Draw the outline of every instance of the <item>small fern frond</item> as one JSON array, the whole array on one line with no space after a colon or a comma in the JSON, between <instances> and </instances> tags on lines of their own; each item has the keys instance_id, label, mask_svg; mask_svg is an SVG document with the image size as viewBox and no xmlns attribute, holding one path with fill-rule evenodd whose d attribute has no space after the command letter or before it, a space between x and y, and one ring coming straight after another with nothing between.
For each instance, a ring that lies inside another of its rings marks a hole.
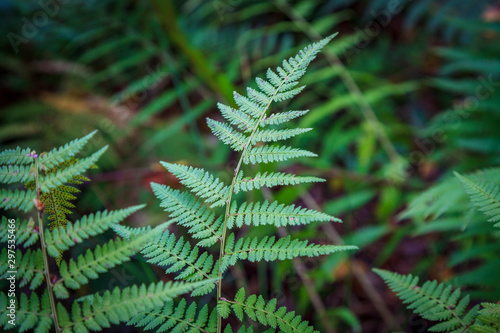
<instances>
[{"instance_id":1,"label":"small fern frond","mask_svg":"<svg viewBox=\"0 0 500 333\"><path fill-rule=\"evenodd\" d=\"M42 177L40 181L40 189L45 193L49 192L52 189L65 184L69 182L76 176L81 174L93 166L103 153L107 150L107 145L95 153L88 157L80 159L75 163L63 169L59 169L56 173L50 173Z\"/></svg>"},{"instance_id":2,"label":"small fern frond","mask_svg":"<svg viewBox=\"0 0 500 333\"><path fill-rule=\"evenodd\" d=\"M95 134L98 131L96 130L81 138L80 139L76 139L58 148L55 148L51 151L47 153L41 154L39 161L41 167L45 169L51 169L55 167L59 164L64 162L68 160L72 157L76 155Z\"/></svg>"},{"instance_id":3,"label":"small fern frond","mask_svg":"<svg viewBox=\"0 0 500 333\"><path fill-rule=\"evenodd\" d=\"M281 307L277 309L277 300L273 299L267 303L261 295L250 295L247 299L245 296L245 291L242 287L237 293L233 302L224 298L218 301L218 310L222 317L227 318L231 309L239 320L243 321L245 315L252 320L281 331L285 333L319 333L306 321L302 320L301 316L295 315L294 311L288 312L287 307Z\"/></svg>"},{"instance_id":4,"label":"small fern frond","mask_svg":"<svg viewBox=\"0 0 500 333\"><path fill-rule=\"evenodd\" d=\"M207 124L212 131L212 133L220 139L224 143L230 146L234 151L240 151L244 149L247 139L244 135L238 132L228 124L217 121L207 118Z\"/></svg>"},{"instance_id":5,"label":"small fern frond","mask_svg":"<svg viewBox=\"0 0 500 333\"><path fill-rule=\"evenodd\" d=\"M455 176L460 180L466 192L469 196L473 204L479 208L485 215L492 217L487 221L492 222L498 222L494 226L500 228L500 188L493 183L477 182L470 179L455 172Z\"/></svg>"},{"instance_id":6,"label":"small fern frond","mask_svg":"<svg viewBox=\"0 0 500 333\"><path fill-rule=\"evenodd\" d=\"M23 183L35 180L34 179L35 171L33 165L5 165L0 168L0 183L8 184L15 183Z\"/></svg>"},{"instance_id":7,"label":"small fern frond","mask_svg":"<svg viewBox=\"0 0 500 333\"><path fill-rule=\"evenodd\" d=\"M39 233L38 229L35 225L34 220L30 218L29 220L24 220L16 225L15 234L16 244L25 247L29 247L37 242L39 238ZM8 240L9 230L8 225L9 227L8 220L4 215L2 218L0 229L0 243L6 243Z\"/></svg>"},{"instance_id":8,"label":"small fern frond","mask_svg":"<svg viewBox=\"0 0 500 333\"><path fill-rule=\"evenodd\" d=\"M115 288L112 292L106 291L102 296L98 294L93 295L91 302L88 298L84 300L81 306L77 300L72 305L71 317L59 302L57 309L58 311L59 323L64 332L87 332L88 330L97 331L107 328L114 324L126 323L139 314L150 311L155 308L163 307L165 303L182 294L192 291L193 289L201 287L205 283L211 283L214 281L210 280L208 281L191 283L181 282L163 282L153 283L148 286L144 285L138 286L127 287L123 289Z\"/></svg>"},{"instance_id":9,"label":"small fern frond","mask_svg":"<svg viewBox=\"0 0 500 333\"><path fill-rule=\"evenodd\" d=\"M500 304L488 303L482 303L481 305L482 309L478 311L478 315L474 324L470 327L474 332L481 333L496 333L500 332Z\"/></svg>"},{"instance_id":10,"label":"small fern frond","mask_svg":"<svg viewBox=\"0 0 500 333\"><path fill-rule=\"evenodd\" d=\"M259 142L274 142L288 139L300 134L305 133L313 129L311 128L294 128L296 129L277 130L273 129L267 130L257 130L252 139L252 144L255 144Z\"/></svg>"},{"instance_id":11,"label":"small fern frond","mask_svg":"<svg viewBox=\"0 0 500 333\"><path fill-rule=\"evenodd\" d=\"M214 270L214 263L213 256L207 252L200 253L199 247L193 247L181 237L177 240L175 235L165 231L163 234L159 235L154 239L142 250L142 254L149 259L147 261L154 264L168 267L165 273L178 273L176 279L180 279L190 282L200 281L204 279L210 279L217 276ZM215 283L210 285L208 284L203 286L203 290L194 290L192 294L194 296L204 295L212 291L215 287Z\"/></svg>"},{"instance_id":12,"label":"small fern frond","mask_svg":"<svg viewBox=\"0 0 500 333\"><path fill-rule=\"evenodd\" d=\"M469 296L460 298L461 294L460 289L453 290L451 286L443 283L439 284L435 281L428 281L424 283L422 287L418 287L418 278L411 275L403 275L379 269L373 269L377 274L381 276L388 285L404 303L408 304L407 308L418 314L427 320L441 322L430 328L431 331L444 332L453 332L455 333L467 331L474 321L478 310L478 306L473 307L470 311L466 313L466 308L469 303Z\"/></svg>"},{"instance_id":13,"label":"small fern frond","mask_svg":"<svg viewBox=\"0 0 500 333\"><path fill-rule=\"evenodd\" d=\"M285 161L292 158L305 157L316 157L317 155L313 153L308 151L290 147L286 146L274 146L266 145L264 146L252 147L248 149L243 157L243 162L246 164L269 163L274 162L280 162Z\"/></svg>"},{"instance_id":14,"label":"small fern frond","mask_svg":"<svg viewBox=\"0 0 500 333\"><path fill-rule=\"evenodd\" d=\"M320 182L324 182L325 180L320 178L314 177L307 177L297 176L293 174L289 174L282 172L274 172L268 173L266 172L262 174L259 172L253 177L247 177L243 178L243 173L244 172L240 171L237 177L234 187L234 192L237 193L241 191L250 191L254 189L259 189L263 187L268 187L270 188L275 186L294 185L302 183Z\"/></svg>"},{"instance_id":15,"label":"small fern frond","mask_svg":"<svg viewBox=\"0 0 500 333\"><path fill-rule=\"evenodd\" d=\"M157 198L161 200L160 206L166 210L177 224L188 228L188 232L192 234L194 239L201 239L196 245L206 247L216 243L222 235L221 226L222 228L222 217L218 217L211 211L200 201L195 198L191 194L172 189L164 185L151 183L151 186Z\"/></svg>"},{"instance_id":16,"label":"small fern frond","mask_svg":"<svg viewBox=\"0 0 500 333\"><path fill-rule=\"evenodd\" d=\"M248 132L252 130L255 126L256 120L247 114L239 110L230 107L219 102L217 105L223 116L229 123L237 127L244 132Z\"/></svg>"},{"instance_id":17,"label":"small fern frond","mask_svg":"<svg viewBox=\"0 0 500 333\"><path fill-rule=\"evenodd\" d=\"M19 325L17 328L19 332L25 332L33 329L37 333L48 333L53 325L52 314L49 297L47 289L43 294L41 300L37 294L33 292L29 297L23 292L16 300L17 308L15 312L15 323ZM13 329L16 326L12 326L9 322L9 319L8 298L2 291L0 294L0 326L7 330Z\"/></svg>"},{"instance_id":18,"label":"small fern frond","mask_svg":"<svg viewBox=\"0 0 500 333\"><path fill-rule=\"evenodd\" d=\"M29 284L29 288L33 290L40 286L44 280L44 270L43 255L40 249L32 251L30 250L23 254L18 248L15 253L16 271L16 278L19 282L19 287L23 287ZM4 247L0 255L2 259L2 263L0 265L0 279L3 279L9 276L12 269L9 269L8 251Z\"/></svg>"},{"instance_id":19,"label":"small fern frond","mask_svg":"<svg viewBox=\"0 0 500 333\"><path fill-rule=\"evenodd\" d=\"M155 332L169 332L212 333L217 331L217 319L216 310L211 311L210 317L207 305L203 306L198 313L195 301L188 306L186 301L183 297L177 304L170 302L165 303L164 307L156 309L153 311L140 313L132 318L127 324L137 327L143 327L144 330L155 330Z\"/></svg>"},{"instance_id":20,"label":"small fern frond","mask_svg":"<svg viewBox=\"0 0 500 333\"><path fill-rule=\"evenodd\" d=\"M1 189L0 196L0 209L18 209L22 211L27 212L33 208L34 204L33 199L36 198L36 192L32 190L22 191L17 189L13 190Z\"/></svg>"},{"instance_id":21,"label":"small fern frond","mask_svg":"<svg viewBox=\"0 0 500 333\"><path fill-rule=\"evenodd\" d=\"M22 149L19 146L15 149L8 149L0 152L0 165L14 164L17 165L29 164L33 163L35 156L30 148Z\"/></svg>"},{"instance_id":22,"label":"small fern frond","mask_svg":"<svg viewBox=\"0 0 500 333\"><path fill-rule=\"evenodd\" d=\"M112 211L106 211L99 212L85 216L73 223L69 222L65 227L56 228L51 231L47 230L45 234L45 240L49 253L55 254L61 251L65 251L76 244L82 242L86 239L104 232L112 226L119 223L132 214L146 206L144 205L138 205L123 209Z\"/></svg>"},{"instance_id":23,"label":"small fern frond","mask_svg":"<svg viewBox=\"0 0 500 333\"><path fill-rule=\"evenodd\" d=\"M233 228L234 226L241 227L245 224L250 226L269 225L273 225L277 227L292 225L298 225L307 224L313 222L324 222L328 221L339 222L343 222L339 219L318 211L300 207L301 206L279 204L278 202L269 203L267 200L263 202L249 203L244 202L241 206L234 204L231 207L230 215L228 219L228 228Z\"/></svg>"},{"instance_id":24,"label":"small fern frond","mask_svg":"<svg viewBox=\"0 0 500 333\"><path fill-rule=\"evenodd\" d=\"M278 125L287 122L304 115L308 113L309 111L310 110L306 110L302 111L288 111L284 112L274 113L270 115L266 118L260 122L260 126L263 127L270 125Z\"/></svg>"},{"instance_id":25,"label":"small fern frond","mask_svg":"<svg viewBox=\"0 0 500 333\"><path fill-rule=\"evenodd\" d=\"M65 298L67 292L63 286L73 289L77 289L89 282L89 279L97 279L101 273L104 273L117 265L130 260L130 257L141 251L144 246L156 235L156 230L153 229L146 233L132 236L127 240L123 240L118 238L102 245L97 245L94 251L88 249L84 255L80 255L75 262L72 258L67 264L64 260L60 265L60 273L61 277L54 286L54 291L59 298ZM53 256L58 253L49 253Z\"/></svg>"},{"instance_id":26,"label":"small fern frond","mask_svg":"<svg viewBox=\"0 0 500 333\"><path fill-rule=\"evenodd\" d=\"M178 178L182 184L191 189L194 194L204 199L207 203L211 203L211 207L223 206L226 203L229 190L229 187L224 185L222 181L200 168L195 168L182 165L164 162L160 162L164 167Z\"/></svg>"},{"instance_id":27,"label":"small fern frond","mask_svg":"<svg viewBox=\"0 0 500 333\"><path fill-rule=\"evenodd\" d=\"M266 236L262 238L257 237L249 238L241 238L235 243L235 237L233 233L227 237L226 243L225 254L220 264L224 272L230 265L235 265L238 260L247 260L251 262L271 261L291 259L302 256L313 257L329 254L337 252L357 249L357 246L343 246L329 245L307 244L309 242L293 239L289 236L275 240L274 236L270 237Z\"/></svg>"}]
</instances>

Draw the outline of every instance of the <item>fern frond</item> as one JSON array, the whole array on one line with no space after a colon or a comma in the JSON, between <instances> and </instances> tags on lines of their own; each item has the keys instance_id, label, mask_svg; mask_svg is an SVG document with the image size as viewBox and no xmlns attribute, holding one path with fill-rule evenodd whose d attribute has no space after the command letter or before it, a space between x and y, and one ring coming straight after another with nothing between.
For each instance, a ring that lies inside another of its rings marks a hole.
<instances>
[{"instance_id":1,"label":"fern frond","mask_svg":"<svg viewBox=\"0 0 500 333\"><path fill-rule=\"evenodd\" d=\"M38 229L35 225L34 220L30 218L29 220L23 220L18 225L16 220L15 236L16 244L21 245L25 247L29 247L38 241L39 237L39 233ZM0 231L0 243L5 243L8 241L9 229L8 219L4 216L2 216Z\"/></svg>"},{"instance_id":2,"label":"fern frond","mask_svg":"<svg viewBox=\"0 0 500 333\"><path fill-rule=\"evenodd\" d=\"M80 159L75 163L63 169L58 170L56 173L48 174L42 177L40 181L40 189L45 193L49 192L52 189L65 184L72 180L76 176L81 174L93 166L94 164L107 149L107 145L95 153L88 157Z\"/></svg>"},{"instance_id":3,"label":"fern frond","mask_svg":"<svg viewBox=\"0 0 500 333\"><path fill-rule=\"evenodd\" d=\"M268 125L276 125L284 123L301 116L306 114L310 111L309 110L306 110L302 111L289 111L277 113L274 113L270 115L266 118L261 121L260 124L261 127L264 127Z\"/></svg>"},{"instance_id":4,"label":"fern frond","mask_svg":"<svg viewBox=\"0 0 500 333\"><path fill-rule=\"evenodd\" d=\"M302 320L301 316L295 314L294 310L289 313L286 307L281 307L277 309L277 300L273 299L267 303L261 295L250 295L247 299L243 288L236 293L234 302L224 298L218 301L218 310L222 317L226 318L231 309L239 320L243 321L245 315L253 321L257 321L263 325L268 326L286 333L319 333L306 321Z\"/></svg>"},{"instance_id":5,"label":"fern frond","mask_svg":"<svg viewBox=\"0 0 500 333\"><path fill-rule=\"evenodd\" d=\"M252 117L241 111L230 107L219 102L217 105L223 116L229 123L233 125L238 127L241 131L247 132L251 131L255 127L256 121Z\"/></svg>"},{"instance_id":6,"label":"fern frond","mask_svg":"<svg viewBox=\"0 0 500 333\"><path fill-rule=\"evenodd\" d=\"M46 290L43 295L41 300L35 292L32 292L29 297L23 292L16 300L17 308L15 312L15 322L19 325L17 328L19 332L24 332L32 329L37 333L48 333L53 325L52 314L49 298L48 291ZM11 319L6 315L9 313L7 307L9 305L7 296L2 291L0 294L0 326L7 330L16 328L7 322Z\"/></svg>"},{"instance_id":7,"label":"fern frond","mask_svg":"<svg viewBox=\"0 0 500 333\"><path fill-rule=\"evenodd\" d=\"M73 223L69 222L67 226L45 231L45 240L49 253L57 254L60 251L65 251L76 244L82 242L86 239L104 232L112 226L119 223L132 214L145 207L145 205L139 205L113 211L105 211L94 213L85 216Z\"/></svg>"},{"instance_id":8,"label":"fern frond","mask_svg":"<svg viewBox=\"0 0 500 333\"><path fill-rule=\"evenodd\" d=\"M33 290L40 286L44 280L44 269L43 256L41 250L39 249L33 251L29 250L24 254L17 248L15 255L15 263L16 261L15 270L17 271L16 280L19 281L19 287L23 287L30 283L29 288ZM0 265L0 280L10 276L9 271L13 269L9 269L8 252L4 247L0 255L2 259L2 263Z\"/></svg>"},{"instance_id":9,"label":"fern frond","mask_svg":"<svg viewBox=\"0 0 500 333\"><path fill-rule=\"evenodd\" d=\"M460 180L466 192L475 206L486 215L492 217L487 221L494 222L499 222L494 225L496 227L500 227L500 189L499 187L492 183L481 182L477 182L467 177L461 175L455 172L455 176Z\"/></svg>"},{"instance_id":10,"label":"fern frond","mask_svg":"<svg viewBox=\"0 0 500 333\"><path fill-rule=\"evenodd\" d=\"M226 270L228 266L235 265L238 260L247 260L251 262L259 262L263 260L268 261L291 259L302 256L313 257L337 252L357 249L357 246L346 246L326 245L310 244L306 241L302 241L293 239L289 236L281 238L276 241L274 236L270 237L266 236L262 238L257 237L249 238L241 238L234 244L235 238L234 234L230 234L226 241L225 255L221 260L220 264L223 270Z\"/></svg>"},{"instance_id":11,"label":"fern frond","mask_svg":"<svg viewBox=\"0 0 500 333\"><path fill-rule=\"evenodd\" d=\"M292 225L298 225L307 224L313 222L324 222L328 221L343 222L339 219L321 212L293 205L278 204L278 202L269 203L268 201L261 202L249 203L244 202L239 208L236 204L232 205L227 224L230 229L236 226L241 228L244 224L256 226L263 225L273 225L277 227Z\"/></svg>"},{"instance_id":12,"label":"fern frond","mask_svg":"<svg viewBox=\"0 0 500 333\"><path fill-rule=\"evenodd\" d=\"M80 255L76 260L70 259L69 263L62 261L60 265L60 273L61 277L54 286L54 291L59 298L63 298L68 294L64 287L65 286L72 289L76 289L88 283L90 279L94 279L98 278L99 274L104 273L119 264L129 261L131 256L141 251L145 244L152 240L155 235L157 230L153 229L148 232L138 235L131 236L129 240L123 240L119 238L111 240L103 245L97 245L94 251L88 249L84 255ZM48 250L49 254L53 256L60 252L52 253Z\"/></svg>"},{"instance_id":13,"label":"fern frond","mask_svg":"<svg viewBox=\"0 0 500 333\"><path fill-rule=\"evenodd\" d=\"M197 313L197 306L195 302L191 303L188 307L186 301L183 297L177 304L170 302L165 303L164 307L156 309L150 312L146 312L140 313L133 317L127 324L137 327L143 327L144 330L155 330L155 332L188 332L193 333L197 332L204 333L212 333L217 331L217 319L216 310L211 311L210 317L207 305L203 306Z\"/></svg>"},{"instance_id":14,"label":"fern frond","mask_svg":"<svg viewBox=\"0 0 500 333\"><path fill-rule=\"evenodd\" d=\"M74 332L98 331L109 327L114 324L126 323L139 314L150 311L155 308L162 307L167 302L180 295L200 287L205 283L211 283L214 281L210 280L208 281L190 283L182 282L163 282L153 283L148 286L144 285L138 286L127 287L123 289L115 288L112 292L106 291L102 296L97 293L92 298L92 302L88 299L84 300L81 306L77 300L72 305L71 317L60 303L57 305L59 323L64 332L76 331Z\"/></svg>"},{"instance_id":15,"label":"fern frond","mask_svg":"<svg viewBox=\"0 0 500 333\"><path fill-rule=\"evenodd\" d=\"M10 184L13 183L21 183L28 182L34 180L35 171L32 165L5 165L0 168L0 183Z\"/></svg>"},{"instance_id":16,"label":"fern frond","mask_svg":"<svg viewBox=\"0 0 500 333\"><path fill-rule=\"evenodd\" d=\"M30 148L22 149L19 146L15 149L8 149L0 152L0 165L13 164L18 165L29 164L33 163L35 157L33 153Z\"/></svg>"},{"instance_id":17,"label":"fern frond","mask_svg":"<svg viewBox=\"0 0 500 333\"><path fill-rule=\"evenodd\" d=\"M257 119L261 116L262 113L266 111L266 108L256 103L250 99L235 92L234 91L233 95L235 103L239 106L240 110Z\"/></svg>"},{"instance_id":18,"label":"fern frond","mask_svg":"<svg viewBox=\"0 0 500 333\"><path fill-rule=\"evenodd\" d=\"M252 144L256 144L258 142L274 142L288 139L300 134L305 133L313 129L311 128L294 128L296 129L276 130L272 129L268 130L257 130L252 139Z\"/></svg>"},{"instance_id":19,"label":"fern frond","mask_svg":"<svg viewBox=\"0 0 500 333\"><path fill-rule=\"evenodd\" d=\"M72 157L76 155L95 134L98 131L96 130L81 138L80 139L76 139L58 148L54 148L52 151L40 155L39 162L41 167L48 170L55 167L59 164L64 162L68 160Z\"/></svg>"},{"instance_id":20,"label":"fern frond","mask_svg":"<svg viewBox=\"0 0 500 333\"><path fill-rule=\"evenodd\" d=\"M207 118L207 124L212 131L212 133L220 139L224 143L230 146L234 151L240 151L244 149L246 142L246 136L238 132L232 127L228 124L213 120L214 119Z\"/></svg>"},{"instance_id":21,"label":"fern frond","mask_svg":"<svg viewBox=\"0 0 500 333\"><path fill-rule=\"evenodd\" d=\"M316 157L317 155L313 153L308 151L290 147L284 146L274 146L266 145L264 146L252 147L248 149L243 157L243 161L245 164L268 163L285 161L292 158L305 157Z\"/></svg>"},{"instance_id":22,"label":"fern frond","mask_svg":"<svg viewBox=\"0 0 500 333\"><path fill-rule=\"evenodd\" d=\"M17 189L13 190L1 189L0 196L0 209L18 209L22 211L27 212L33 208L34 204L33 199L37 198L34 190L21 191Z\"/></svg>"},{"instance_id":23,"label":"fern frond","mask_svg":"<svg viewBox=\"0 0 500 333\"><path fill-rule=\"evenodd\" d=\"M482 303L481 305L482 309L478 311L476 321L471 327L474 332L481 333L498 333L500 330L500 305L492 303Z\"/></svg>"},{"instance_id":24,"label":"fern frond","mask_svg":"<svg viewBox=\"0 0 500 333\"><path fill-rule=\"evenodd\" d=\"M225 186L222 181L202 169L190 167L178 164L174 164L165 162L160 162L164 167L178 178L182 184L191 189L193 193L201 198L204 198L207 203L212 203L211 207L223 206L226 202L229 190L228 186Z\"/></svg>"},{"instance_id":25,"label":"fern frond","mask_svg":"<svg viewBox=\"0 0 500 333\"><path fill-rule=\"evenodd\" d=\"M207 252L200 253L199 248L195 246L194 248L186 241L181 237L177 240L175 235L166 231L155 238L142 250L142 254L148 258L148 262L162 266L168 266L166 273L178 273L176 279L180 279L190 282L200 281L204 279L210 279L216 276L214 272L214 263L213 256ZM215 284L208 284L203 286L203 290L194 290L192 295L197 296L207 294L215 288Z\"/></svg>"},{"instance_id":26,"label":"fern frond","mask_svg":"<svg viewBox=\"0 0 500 333\"><path fill-rule=\"evenodd\" d=\"M157 198L161 200L160 206L166 210L177 224L188 228L188 232L192 234L194 239L201 239L196 245L206 247L216 243L222 235L221 226L222 228L222 217L216 218L216 214L209 210L205 205L190 194L182 192L160 184L151 183L151 186Z\"/></svg>"},{"instance_id":27,"label":"fern frond","mask_svg":"<svg viewBox=\"0 0 500 333\"><path fill-rule=\"evenodd\" d=\"M262 174L259 172L253 177L247 177L243 178L243 173L244 172L240 171L237 177L234 187L234 192L237 193L241 191L250 191L254 189L259 189L263 187L269 187L289 185L294 185L302 183L320 182L324 182L325 180L320 178L314 177L307 177L297 176L293 174L288 174L283 172L279 172L275 173L274 172L268 173L266 172Z\"/></svg>"},{"instance_id":28,"label":"fern frond","mask_svg":"<svg viewBox=\"0 0 500 333\"><path fill-rule=\"evenodd\" d=\"M418 287L418 278L411 275L403 275L379 269L373 269L377 274L381 276L388 285L404 303L408 304L407 308L420 315L425 319L432 321L439 321L439 323L430 328L430 331L445 332L464 332L473 324L479 306L473 307L470 311L466 313L466 308L469 303L469 296L460 298L461 294L460 289L453 290L451 286L443 283L439 284L435 281L428 281L424 283L422 287Z\"/></svg>"}]
</instances>

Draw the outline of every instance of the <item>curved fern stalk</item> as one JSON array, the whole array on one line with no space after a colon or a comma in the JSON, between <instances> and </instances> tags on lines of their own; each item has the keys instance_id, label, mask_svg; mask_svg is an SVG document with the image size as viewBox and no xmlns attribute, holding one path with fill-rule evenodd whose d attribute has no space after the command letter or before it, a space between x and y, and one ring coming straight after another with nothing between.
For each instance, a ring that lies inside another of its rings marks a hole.
<instances>
[{"instance_id":1,"label":"curved fern stalk","mask_svg":"<svg viewBox=\"0 0 500 333\"><path fill-rule=\"evenodd\" d=\"M477 315L479 307L477 304L466 313L466 309L469 303L469 296L461 297L460 289L453 290L452 287L443 283L439 284L435 281L428 281L424 283L422 287L418 286L418 278L411 275L402 275L379 269L373 269L377 274L381 276L388 285L397 295L403 302L408 304L407 308L420 315L425 319L440 322L431 327L429 331L458 333L461 332L472 332L471 327Z\"/></svg>"}]
</instances>

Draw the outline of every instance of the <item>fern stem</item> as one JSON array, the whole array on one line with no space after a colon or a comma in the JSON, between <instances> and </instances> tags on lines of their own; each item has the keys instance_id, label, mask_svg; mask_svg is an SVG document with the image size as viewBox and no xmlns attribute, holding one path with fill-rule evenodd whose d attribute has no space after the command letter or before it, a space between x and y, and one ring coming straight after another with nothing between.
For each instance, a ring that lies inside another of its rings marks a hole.
<instances>
[{"instance_id":1,"label":"fern stem","mask_svg":"<svg viewBox=\"0 0 500 333\"><path fill-rule=\"evenodd\" d=\"M43 257L44 265L44 272L51 308L56 333L61 332L57 316L56 305L53 292L53 286L50 279L50 273L49 269L48 256L45 242L43 221L42 216L42 208L36 205L38 210L37 215L38 223L39 227L41 248ZM36 193L36 197L37 203L40 203L40 192L39 169L39 161L38 156L35 159L35 171Z\"/></svg>"},{"instance_id":2,"label":"fern stem","mask_svg":"<svg viewBox=\"0 0 500 333\"><path fill-rule=\"evenodd\" d=\"M274 92L255 125L241 154L233 176L226 205L226 209L222 232L218 272L217 297L217 301L221 300L222 292L222 271L220 263L225 254L225 243L227 231L227 222L230 215L230 209L232 197L237 180L238 175L245 155L253 140L255 134L261 123L264 119L274 99L283 85L302 63L307 57L303 57L301 61L295 65L293 70L288 73ZM222 318L218 311L217 316L218 316L217 333L222 333Z\"/></svg>"}]
</instances>

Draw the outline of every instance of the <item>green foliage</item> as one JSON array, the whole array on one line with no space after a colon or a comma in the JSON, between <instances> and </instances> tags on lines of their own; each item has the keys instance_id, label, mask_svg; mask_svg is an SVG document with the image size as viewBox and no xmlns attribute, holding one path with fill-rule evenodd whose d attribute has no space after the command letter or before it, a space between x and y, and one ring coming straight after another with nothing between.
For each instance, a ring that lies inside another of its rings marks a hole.
<instances>
[{"instance_id":1,"label":"green foliage","mask_svg":"<svg viewBox=\"0 0 500 333\"><path fill-rule=\"evenodd\" d=\"M388 285L398 296L403 302L407 304L407 308L420 315L427 320L440 322L430 328L431 331L440 332L464 332L471 326L475 319L479 306L475 306L468 311L466 309L469 303L469 296L461 297L461 293L459 289L453 290L450 285L443 284L439 284L435 281L426 281L422 287L418 286L418 278L411 275L406 276L390 272L383 270L375 269L375 272L381 276Z\"/></svg>"}]
</instances>

